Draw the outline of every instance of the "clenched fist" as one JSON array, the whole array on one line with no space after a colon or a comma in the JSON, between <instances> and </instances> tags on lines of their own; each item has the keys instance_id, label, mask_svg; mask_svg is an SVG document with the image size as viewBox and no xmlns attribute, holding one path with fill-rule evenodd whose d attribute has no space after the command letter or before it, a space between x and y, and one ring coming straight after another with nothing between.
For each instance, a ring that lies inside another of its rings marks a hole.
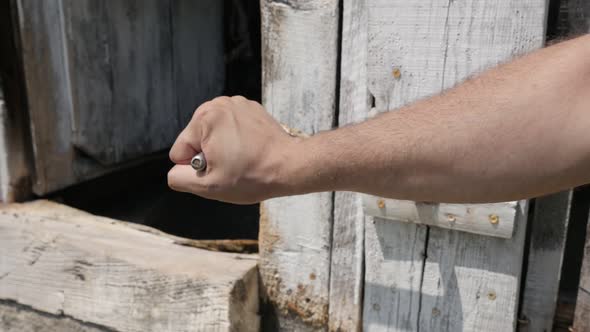
<instances>
[{"instance_id":1,"label":"clenched fist","mask_svg":"<svg viewBox=\"0 0 590 332\"><path fill-rule=\"evenodd\" d=\"M290 136L277 121L272 118L260 104L240 96L219 97L203 104L197 109L187 127L183 130L170 150L170 158L176 165L168 172L168 184L174 190L188 192L211 199L240 204L255 203L265 199L285 194L286 190L283 173L288 163L288 155L300 139ZM190 165L190 159L202 150L207 161L207 168L203 171L195 171Z\"/></svg>"}]
</instances>

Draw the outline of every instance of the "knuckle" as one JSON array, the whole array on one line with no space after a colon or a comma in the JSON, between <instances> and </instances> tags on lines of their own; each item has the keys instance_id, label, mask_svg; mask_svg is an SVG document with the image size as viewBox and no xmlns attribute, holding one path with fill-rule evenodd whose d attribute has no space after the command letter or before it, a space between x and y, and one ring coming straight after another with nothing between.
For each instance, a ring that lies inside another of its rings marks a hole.
<instances>
[{"instance_id":1,"label":"knuckle","mask_svg":"<svg viewBox=\"0 0 590 332\"><path fill-rule=\"evenodd\" d=\"M176 153L174 147L169 151L168 156L170 160L170 161L175 162L176 162L178 158L177 159Z\"/></svg>"},{"instance_id":2,"label":"knuckle","mask_svg":"<svg viewBox=\"0 0 590 332\"><path fill-rule=\"evenodd\" d=\"M227 103L231 102L231 98L226 96L219 96L215 98L210 102L221 105L229 104Z\"/></svg>"},{"instance_id":3,"label":"knuckle","mask_svg":"<svg viewBox=\"0 0 590 332\"><path fill-rule=\"evenodd\" d=\"M201 121L209 116L210 112L213 110L214 106L210 104L206 105L205 104L200 107L195 112L192 118L198 121Z\"/></svg>"},{"instance_id":4,"label":"knuckle","mask_svg":"<svg viewBox=\"0 0 590 332\"><path fill-rule=\"evenodd\" d=\"M241 95L236 95L231 97L232 100L238 102L243 102L248 101L248 99Z\"/></svg>"}]
</instances>

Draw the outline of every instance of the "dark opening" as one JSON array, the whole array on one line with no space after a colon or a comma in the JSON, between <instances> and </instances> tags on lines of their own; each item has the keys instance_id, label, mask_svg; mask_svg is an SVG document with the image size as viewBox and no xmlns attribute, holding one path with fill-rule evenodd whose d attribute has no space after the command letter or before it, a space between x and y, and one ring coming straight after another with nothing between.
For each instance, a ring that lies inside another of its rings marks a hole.
<instances>
[{"instance_id":1,"label":"dark opening","mask_svg":"<svg viewBox=\"0 0 590 332\"><path fill-rule=\"evenodd\" d=\"M166 151L139 165L70 187L47 197L91 213L150 226L171 234L193 239L257 239L258 233L259 205L239 206L205 199L189 194L174 192L167 187L167 172L173 165L168 159ZM226 80L224 95L242 95L250 99L260 101L261 95L260 18L258 0L225 0L224 5L224 29Z\"/></svg>"}]
</instances>

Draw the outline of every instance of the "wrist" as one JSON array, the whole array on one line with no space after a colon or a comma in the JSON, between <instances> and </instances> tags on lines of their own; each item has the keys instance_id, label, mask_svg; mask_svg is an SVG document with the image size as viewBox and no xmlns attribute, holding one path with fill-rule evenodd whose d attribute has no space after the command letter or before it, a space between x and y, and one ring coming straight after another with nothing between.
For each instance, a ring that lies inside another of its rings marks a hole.
<instances>
[{"instance_id":1,"label":"wrist","mask_svg":"<svg viewBox=\"0 0 590 332\"><path fill-rule=\"evenodd\" d=\"M278 190L275 196L283 196L298 195L317 192L340 190L344 188L343 185L344 177L337 175L340 173L339 162L337 147L333 143L333 138L334 130L317 134L311 137L305 136L290 137L288 144L284 145L280 152L281 156L275 183Z\"/></svg>"},{"instance_id":2,"label":"wrist","mask_svg":"<svg viewBox=\"0 0 590 332\"><path fill-rule=\"evenodd\" d=\"M307 159L305 145L309 137L290 137L280 144L276 144L275 150L273 154L275 160L274 164L276 165L271 181L271 197L277 197L303 194L309 192L306 188L306 164L305 160Z\"/></svg>"}]
</instances>

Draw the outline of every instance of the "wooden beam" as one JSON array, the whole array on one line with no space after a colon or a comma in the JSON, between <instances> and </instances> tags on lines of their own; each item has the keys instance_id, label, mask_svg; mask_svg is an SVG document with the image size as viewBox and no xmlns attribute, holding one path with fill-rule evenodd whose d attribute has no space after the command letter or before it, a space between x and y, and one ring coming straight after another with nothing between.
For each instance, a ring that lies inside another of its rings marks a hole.
<instances>
[{"instance_id":1,"label":"wooden beam","mask_svg":"<svg viewBox=\"0 0 590 332\"><path fill-rule=\"evenodd\" d=\"M512 202L481 204L445 204L386 199L368 195L363 195L363 207L366 215L387 219L394 221L421 224L482 235L504 238L512 238L514 226L517 215L518 202Z\"/></svg>"},{"instance_id":2,"label":"wooden beam","mask_svg":"<svg viewBox=\"0 0 590 332\"><path fill-rule=\"evenodd\" d=\"M262 97L264 106L275 118L289 127L299 129L309 135L333 127L336 99L336 81L337 73L339 2L330 0L283 1L261 0L263 88ZM268 296L267 300L276 316L277 328L291 330L325 329L328 323L328 311L333 194L328 192L273 199L261 204L260 236L261 274L263 291Z\"/></svg>"},{"instance_id":3,"label":"wooden beam","mask_svg":"<svg viewBox=\"0 0 590 332\"><path fill-rule=\"evenodd\" d=\"M48 314L66 316L119 331L171 331L190 330L257 331L259 327L257 273L257 256L214 252L174 244L173 238L147 232L114 220L93 215L48 201L38 201L33 203L6 205L0 207L0 300L11 301Z\"/></svg>"}]
</instances>

